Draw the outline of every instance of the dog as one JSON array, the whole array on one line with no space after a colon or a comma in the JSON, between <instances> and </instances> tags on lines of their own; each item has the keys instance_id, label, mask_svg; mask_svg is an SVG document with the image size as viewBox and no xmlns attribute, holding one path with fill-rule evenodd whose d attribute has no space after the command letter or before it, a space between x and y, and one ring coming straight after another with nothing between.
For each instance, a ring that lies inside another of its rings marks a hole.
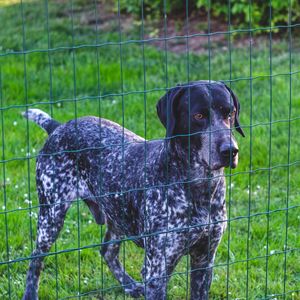
<instances>
[{"instance_id":1,"label":"dog","mask_svg":"<svg viewBox=\"0 0 300 300\"><path fill-rule=\"evenodd\" d=\"M40 206L39 211L36 247L31 257L23 300L38 299L38 287L43 258L57 238L63 225L66 214L73 201L80 198L87 204L96 222L101 225L106 223L106 234L100 251L111 271L127 293L133 297L140 297L144 295L147 299L166 299L167 282L179 260L184 255L189 254L191 267L190 294L191 299L207 299L212 278L212 272L216 251L226 227L225 181L224 172L225 167L235 168L238 163L238 146L232 130L234 128L244 137L244 133L239 123L240 104L237 97L230 88L221 82L207 81L197 81L179 85L171 89L157 102L157 111L159 119L166 129L166 139L147 141L112 121L94 117L84 117L61 124L39 109L29 109L23 115L41 126L49 135L37 158L36 167L36 182ZM145 249L145 258L142 273L143 283L138 283L126 273L118 259L120 244L123 237L129 237L139 246Z\"/></svg>"}]
</instances>

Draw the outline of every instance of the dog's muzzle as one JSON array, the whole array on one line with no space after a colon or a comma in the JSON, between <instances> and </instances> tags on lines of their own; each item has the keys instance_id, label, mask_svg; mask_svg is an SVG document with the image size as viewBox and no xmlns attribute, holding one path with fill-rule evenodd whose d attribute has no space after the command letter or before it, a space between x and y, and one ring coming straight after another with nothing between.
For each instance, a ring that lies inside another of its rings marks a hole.
<instances>
[{"instance_id":1,"label":"dog's muzzle","mask_svg":"<svg viewBox=\"0 0 300 300\"><path fill-rule=\"evenodd\" d=\"M237 147L233 144L222 144L220 148L220 154L222 162L226 168L227 167L235 168L237 165L238 151L239 151Z\"/></svg>"}]
</instances>

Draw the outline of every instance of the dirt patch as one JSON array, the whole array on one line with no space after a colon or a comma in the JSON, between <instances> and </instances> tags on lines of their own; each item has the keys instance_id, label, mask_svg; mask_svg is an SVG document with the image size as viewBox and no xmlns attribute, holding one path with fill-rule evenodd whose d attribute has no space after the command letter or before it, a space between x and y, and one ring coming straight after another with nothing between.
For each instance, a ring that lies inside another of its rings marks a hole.
<instances>
[{"instance_id":1,"label":"dirt patch","mask_svg":"<svg viewBox=\"0 0 300 300\"><path fill-rule=\"evenodd\" d=\"M178 53L183 53L187 51L197 53L207 52L207 48L218 47L222 48L227 46L228 40L224 33L227 29L227 26L214 20L209 22L209 23L205 20L206 16L199 13L193 15L188 18L181 18L177 19L173 18L168 19L164 22L159 21L155 23L150 24L149 28L153 27L152 32L146 33L146 38L150 39L154 37L154 44L158 47L166 47L170 51ZM163 42L159 41L155 41L155 38L163 39ZM165 46L164 38L167 42L167 45Z\"/></svg>"},{"instance_id":2,"label":"dirt patch","mask_svg":"<svg viewBox=\"0 0 300 300\"><path fill-rule=\"evenodd\" d=\"M209 21L207 16L204 12L198 11L193 12L187 19L186 14L168 15L165 20L163 18L152 20L149 16L142 20L135 19L130 15L123 13L118 13L116 9L110 1L103 0L93 4L82 4L76 9L72 11L66 9L63 13L67 15L76 14L80 26L87 27L98 32L101 36L101 32L119 32L121 29L122 36L122 40L135 40L139 41L143 40L147 43L161 49L177 53L186 53L188 51L196 54L207 53L209 49L216 49L227 50L229 43L229 35L228 31L232 30L224 20L211 17ZM251 38L249 32L246 30L240 32L236 32L230 35L231 41L234 39L234 48L249 46L249 43L258 44L266 40L267 32L263 35L255 35L255 38ZM64 0L56 0L61 2ZM276 39L275 34L273 39Z\"/></svg>"}]
</instances>

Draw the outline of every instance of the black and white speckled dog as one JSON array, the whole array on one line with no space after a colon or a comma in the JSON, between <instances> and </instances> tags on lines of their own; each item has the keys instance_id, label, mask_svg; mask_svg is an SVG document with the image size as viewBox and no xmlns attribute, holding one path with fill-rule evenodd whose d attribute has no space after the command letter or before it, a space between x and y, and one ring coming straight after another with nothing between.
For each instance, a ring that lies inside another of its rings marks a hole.
<instances>
[{"instance_id":1,"label":"black and white speckled dog","mask_svg":"<svg viewBox=\"0 0 300 300\"><path fill-rule=\"evenodd\" d=\"M62 124L55 121L47 114L37 109L29 109L24 116L35 122L48 132L49 136L38 157L36 166L37 186L40 204L36 249L33 253L27 276L26 290L23 299L38 299L38 284L44 254L48 252L63 226L65 216L74 199L82 198L88 206L98 224L107 224L107 231L101 252L110 269L127 293L134 297L144 296L148 299L165 299L168 279L182 255L191 254L191 299L207 299L212 276L212 269L216 251L226 226L225 190L224 167L236 167L238 159L238 148L231 129L235 127L240 134L244 135L238 121L239 105L237 97L227 86L219 82L198 81L175 87L159 100L157 107L158 116L166 129L166 139L162 141L146 141L133 133L110 121L93 117L85 117ZM142 272L144 284L137 283L126 273L118 259L120 241L124 236L133 237L138 246L145 248L145 260Z\"/></svg>"}]
</instances>

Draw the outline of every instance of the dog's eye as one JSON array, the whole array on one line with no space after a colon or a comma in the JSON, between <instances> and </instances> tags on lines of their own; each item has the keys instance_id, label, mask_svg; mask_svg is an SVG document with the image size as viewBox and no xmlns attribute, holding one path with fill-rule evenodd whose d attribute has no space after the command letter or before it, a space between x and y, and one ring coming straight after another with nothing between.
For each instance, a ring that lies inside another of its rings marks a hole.
<instances>
[{"instance_id":1,"label":"dog's eye","mask_svg":"<svg viewBox=\"0 0 300 300\"><path fill-rule=\"evenodd\" d=\"M194 119L198 121L204 118L204 115L200 113L196 113L194 116Z\"/></svg>"}]
</instances>

